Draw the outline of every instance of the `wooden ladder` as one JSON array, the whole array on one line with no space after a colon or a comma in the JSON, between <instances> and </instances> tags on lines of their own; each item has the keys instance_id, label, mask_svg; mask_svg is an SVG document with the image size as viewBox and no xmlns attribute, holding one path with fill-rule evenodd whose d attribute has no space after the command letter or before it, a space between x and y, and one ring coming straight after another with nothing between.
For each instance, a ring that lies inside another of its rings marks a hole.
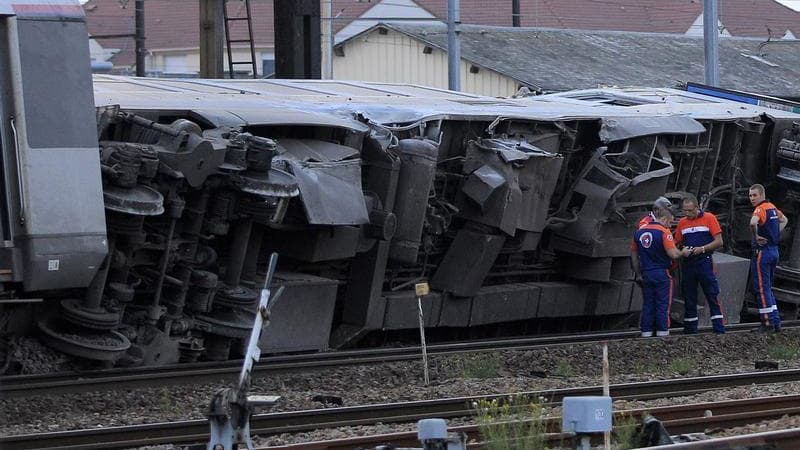
<instances>
[{"instance_id":1,"label":"wooden ladder","mask_svg":"<svg viewBox=\"0 0 800 450\"><path fill-rule=\"evenodd\" d=\"M228 60L229 74L230 79L235 77L234 67L241 65L250 65L252 68L252 77L257 79L258 73L253 33L251 8L250 4L250 0L235 0L238 2L244 2L245 10L245 16L230 17L228 9L229 0L223 0L223 10L225 34ZM248 43L250 50L250 61L233 61L232 45L237 43ZM247 21L247 39L231 39L231 22Z\"/></svg>"}]
</instances>

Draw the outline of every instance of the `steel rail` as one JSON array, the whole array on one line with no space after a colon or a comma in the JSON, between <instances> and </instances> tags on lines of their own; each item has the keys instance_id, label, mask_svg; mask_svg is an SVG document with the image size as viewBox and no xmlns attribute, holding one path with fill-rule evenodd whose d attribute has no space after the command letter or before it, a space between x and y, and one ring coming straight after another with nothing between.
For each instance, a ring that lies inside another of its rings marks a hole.
<instances>
[{"instance_id":1,"label":"steel rail","mask_svg":"<svg viewBox=\"0 0 800 450\"><path fill-rule=\"evenodd\" d=\"M778 431L722 438L716 438L695 442L661 446L657 448L668 450L729 450L735 448L742 448L746 445L772 444L775 450L797 450L800 446L800 429L792 429ZM277 446L255 447L260 450L349 450L355 448L367 448L386 445L398 448L419 446L416 432L402 432L368 436L364 436ZM786 409L760 411L757 416L730 417L722 416L713 419L700 416L693 419L693 426L687 426L676 421L662 421L665 428L674 435L692 433L699 427L717 426L721 428L728 428L744 424L750 424L761 420L781 418L786 413ZM450 432L465 433L468 437L468 449L484 449L488 446L482 439L480 427L475 424L448 428ZM544 436L549 445L559 448L572 439L572 435L550 431ZM560 419L550 417L547 424L549 430L560 425ZM621 411L620 414L637 415L639 411ZM791 408L795 415L799 408ZM596 444L600 444L599 438L595 438ZM658 407L651 412L659 413Z\"/></svg>"},{"instance_id":2,"label":"steel rail","mask_svg":"<svg viewBox=\"0 0 800 450\"><path fill-rule=\"evenodd\" d=\"M210 362L153 367L126 368L38 375L20 375L0 377L0 398L12 398L22 396L47 395L93 391L144 388L155 386L169 386L234 380L240 370L242 361L229 361L222 363ZM333 367L411 360L419 357L420 347L413 347L352 350L293 355L284 355L263 357L254 369L254 377L263 377L278 373L322 369ZM427 349L429 355L447 355L504 350L529 350L545 347L581 344L639 338L639 331L618 331L592 333L542 336L525 338L462 342L431 345ZM728 328L733 333L753 331L759 324L736 324ZM800 321L785 322L785 328L800 326ZM704 329L703 333L710 333L710 329Z\"/></svg>"},{"instance_id":3,"label":"steel rail","mask_svg":"<svg viewBox=\"0 0 800 450\"><path fill-rule=\"evenodd\" d=\"M251 420L251 432L255 435L269 435L310 431L315 429L383 423L414 422L420 419L436 417L445 418L473 416L476 402L496 400L503 401L511 396L544 399L548 402L559 403L565 396L600 395L603 390L600 386L550 390L486 396L479 396L299 411L254 415ZM111 449L170 443L175 444L207 441L209 424L204 420L191 420L182 422L116 427L0 437L0 449L9 450L60 448ZM796 381L800 378L800 369L760 373L752 373L638 383L615 384L611 386L611 395L615 400L630 399L641 400L693 394L723 387ZM721 415L704 419L708 421L735 414L735 406L730 402L719 402L709 409L719 408ZM799 398L791 395L776 407L784 414L795 411ZM670 407L676 421L684 420L686 428L700 423L696 416L679 416L681 407ZM760 403L751 398L746 404L750 412L741 414L738 420L752 418Z\"/></svg>"},{"instance_id":4,"label":"steel rail","mask_svg":"<svg viewBox=\"0 0 800 450\"><path fill-rule=\"evenodd\" d=\"M763 446L776 450L796 450L800 448L800 428L758 433L723 438L719 438L703 441L667 445L658 447L659 450L727 450L737 448L749 448Z\"/></svg>"}]
</instances>

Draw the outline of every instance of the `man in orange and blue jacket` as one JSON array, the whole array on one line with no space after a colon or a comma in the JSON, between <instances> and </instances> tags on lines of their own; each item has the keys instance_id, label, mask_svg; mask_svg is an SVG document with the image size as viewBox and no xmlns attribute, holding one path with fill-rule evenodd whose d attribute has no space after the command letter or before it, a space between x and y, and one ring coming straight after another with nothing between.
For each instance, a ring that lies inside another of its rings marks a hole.
<instances>
[{"instance_id":1,"label":"man in orange and blue jacket","mask_svg":"<svg viewBox=\"0 0 800 450\"><path fill-rule=\"evenodd\" d=\"M714 332L718 334L725 333L724 319L721 305L718 297L720 292L712 257L713 251L723 246L722 230L718 221L713 214L700 209L698 200L694 195L688 194L683 198L683 210L686 216L679 221L675 231L675 239L689 254L681 261L681 286L685 304L684 317L684 333L689 334L696 334L698 330L697 295L697 284L699 283L706 297L709 307L711 320Z\"/></svg>"},{"instance_id":2,"label":"man in orange and blue jacket","mask_svg":"<svg viewBox=\"0 0 800 450\"><path fill-rule=\"evenodd\" d=\"M672 214L666 209L655 212L655 222L643 225L635 233L631 245L631 264L637 279L641 280L641 286L643 294L643 301L640 325L642 337L659 336L669 336L669 311L673 296L672 279L669 270L672 260L680 258L682 255L675 245L673 236L667 227L672 219Z\"/></svg>"},{"instance_id":3,"label":"man in orange and blue jacket","mask_svg":"<svg viewBox=\"0 0 800 450\"><path fill-rule=\"evenodd\" d=\"M766 200L765 189L762 184L753 184L749 190L749 198L751 203L755 208L750 223L752 236L753 254L751 261L751 275L753 279L754 290L758 301L758 309L761 320L760 331L768 331L770 328L776 332L781 331L781 320L772 289L772 282L779 257L779 247L780 233L788 223L786 216L773 204Z\"/></svg>"}]
</instances>

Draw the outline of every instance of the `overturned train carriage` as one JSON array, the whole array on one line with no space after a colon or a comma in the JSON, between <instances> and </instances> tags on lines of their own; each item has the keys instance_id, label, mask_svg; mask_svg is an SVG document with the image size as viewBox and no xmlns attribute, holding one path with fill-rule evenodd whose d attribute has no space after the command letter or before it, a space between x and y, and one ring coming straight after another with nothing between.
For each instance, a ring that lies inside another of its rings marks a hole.
<instances>
[{"instance_id":1,"label":"overturned train carriage","mask_svg":"<svg viewBox=\"0 0 800 450\"><path fill-rule=\"evenodd\" d=\"M386 331L416 329L418 317L414 283L428 280L433 291L423 301L426 326L437 335L473 336L612 326L636 316L642 303L628 264L630 234L655 197L692 192L717 214L724 227L730 253L746 256L749 247L747 187L754 182L774 181L775 201L792 213L799 151L791 115L670 90L584 91L521 100L501 100L405 85L296 81L149 80L100 76L94 82L100 165L109 254L86 290L41 311L39 326L45 341L68 353L91 358L150 364L235 357L248 332L267 254L275 250L282 256L275 284L286 287L261 344L269 352L306 351L353 345ZM718 254L727 312L742 311L748 260ZM790 257L778 273L788 287L778 292L786 307L793 304L798 263Z\"/></svg>"},{"instance_id":2,"label":"overturned train carriage","mask_svg":"<svg viewBox=\"0 0 800 450\"><path fill-rule=\"evenodd\" d=\"M86 38L80 7L54 0L61 8L10 9L0 0L0 147L3 165L0 264L0 332L3 338L27 333L72 356L124 364L156 364L237 357L251 325L268 253L281 254L274 284L285 288L260 345L267 352L315 351L361 344L416 329L418 316L414 285L427 280L432 289L422 302L429 335L463 337L619 326L637 317L642 301L629 267L629 237L655 197L693 193L721 219L728 254L716 254L729 321L749 310L745 293L749 247L747 186L766 182L770 196L795 222L800 178L800 131L793 124L800 116L668 89L579 91L524 99L495 99L410 85L289 80L171 80L97 76L92 83L88 72ZM800 233L787 232L775 289L785 316L796 317L800 288ZM53 71L52 61L63 61L63 71Z\"/></svg>"}]
</instances>

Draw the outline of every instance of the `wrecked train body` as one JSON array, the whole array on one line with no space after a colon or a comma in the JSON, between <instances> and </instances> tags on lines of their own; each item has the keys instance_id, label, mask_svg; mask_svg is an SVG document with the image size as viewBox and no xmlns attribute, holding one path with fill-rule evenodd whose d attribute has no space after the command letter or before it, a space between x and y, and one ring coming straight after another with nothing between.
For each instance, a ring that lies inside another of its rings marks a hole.
<instances>
[{"instance_id":1,"label":"wrecked train body","mask_svg":"<svg viewBox=\"0 0 800 450\"><path fill-rule=\"evenodd\" d=\"M578 92L521 100L498 100L413 86L305 81L211 81L143 80L102 76L95 78L110 243L114 257L104 298L113 304L125 299L121 331L143 350L145 363L171 362L195 352L213 360L233 356L249 320L246 310L255 301L264 255L273 250L283 255L277 281L288 288L262 344L270 352L319 350L357 344L371 334L417 328L414 283L428 279L433 292L424 301L426 325L440 334L459 334L503 333L610 326L636 315L642 303L627 262L632 229L657 195L697 194L722 219L733 253L746 254L749 210L742 193L753 180L764 180L781 169L771 157L794 116L780 111L771 112L671 90ZM116 228L107 200L114 155L122 149L137 149L142 159L157 158L159 170L146 174L144 162L136 178L139 185L159 192L169 213L145 217L132 238ZM727 311L741 311L747 260L731 256L719 261ZM589 99L591 95L629 103L625 106Z\"/></svg>"},{"instance_id":2,"label":"wrecked train body","mask_svg":"<svg viewBox=\"0 0 800 450\"><path fill-rule=\"evenodd\" d=\"M730 321L737 322L747 278L741 272L749 247L747 185L764 181L778 204L794 219L800 140L791 122L800 116L668 89L578 91L524 99L495 99L410 85L300 80L174 80L95 76L93 86L78 54L71 56L70 76L54 80L46 63L70 52L56 47L46 59L27 47L51 37L55 25L64 43L86 38L80 16L53 22L0 10L5 64L0 64L4 204L2 226L5 245L0 251L4 300L1 311L3 335L34 332L50 345L70 355L125 364L163 364L200 358L220 360L238 356L249 330L268 252L282 254L274 283L286 288L260 346L268 352L316 351L359 344L373 336L416 329L418 317L414 283L429 280L432 290L423 303L425 322L432 335L472 336L611 327L637 316L642 302L629 267L629 240L635 226L657 196L693 192L721 219L729 246L721 275ZM795 314L800 251L787 252L779 295L786 314ZM25 42L8 38L25 33Z\"/></svg>"}]
</instances>

